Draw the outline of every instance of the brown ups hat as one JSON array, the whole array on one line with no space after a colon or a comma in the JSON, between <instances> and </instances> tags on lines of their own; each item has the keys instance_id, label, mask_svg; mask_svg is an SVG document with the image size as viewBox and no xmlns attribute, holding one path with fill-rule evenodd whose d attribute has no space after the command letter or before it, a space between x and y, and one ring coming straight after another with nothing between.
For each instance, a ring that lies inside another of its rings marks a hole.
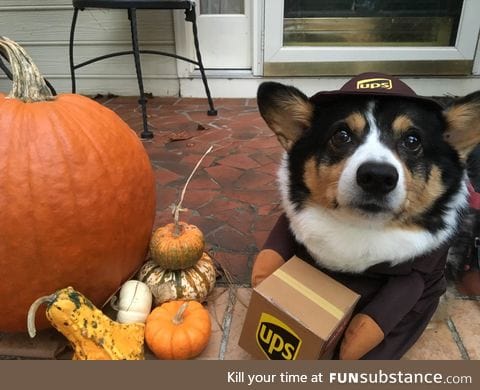
<instances>
[{"instance_id":1,"label":"brown ups hat","mask_svg":"<svg viewBox=\"0 0 480 390\"><path fill-rule=\"evenodd\" d=\"M363 73L354 77L342 86L339 90L329 91L322 91L315 94L310 99L313 103L317 103L329 101L336 99L342 96L356 96L360 95L377 96L396 96L406 98L424 103L436 109L443 109L443 106L435 100L417 95L408 85L396 77L380 73Z\"/></svg>"}]
</instances>

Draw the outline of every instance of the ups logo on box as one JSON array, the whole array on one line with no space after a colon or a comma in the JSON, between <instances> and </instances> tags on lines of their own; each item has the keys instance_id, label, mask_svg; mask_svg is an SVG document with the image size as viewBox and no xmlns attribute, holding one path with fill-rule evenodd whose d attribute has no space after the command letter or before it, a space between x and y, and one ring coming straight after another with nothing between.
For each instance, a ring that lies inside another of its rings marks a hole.
<instances>
[{"instance_id":1,"label":"ups logo on box","mask_svg":"<svg viewBox=\"0 0 480 390\"><path fill-rule=\"evenodd\" d=\"M372 78L374 79L369 79L361 80L357 82L357 89L385 89L389 90L392 89L392 82L390 79L380 78Z\"/></svg>"},{"instance_id":2,"label":"ups logo on box","mask_svg":"<svg viewBox=\"0 0 480 390\"><path fill-rule=\"evenodd\" d=\"M295 360L302 343L301 339L297 335L291 328L277 318L267 313L262 313L259 322L257 329L256 336L257 343L260 348L270 360Z\"/></svg>"}]
</instances>

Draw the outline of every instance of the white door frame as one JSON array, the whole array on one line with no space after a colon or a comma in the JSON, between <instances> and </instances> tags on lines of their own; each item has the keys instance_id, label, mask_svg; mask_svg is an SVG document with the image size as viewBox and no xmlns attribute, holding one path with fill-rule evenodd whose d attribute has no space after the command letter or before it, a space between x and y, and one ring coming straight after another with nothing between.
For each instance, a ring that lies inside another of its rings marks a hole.
<instances>
[{"instance_id":1,"label":"white door frame","mask_svg":"<svg viewBox=\"0 0 480 390\"><path fill-rule=\"evenodd\" d=\"M173 18L176 54L189 58L196 59L192 31L192 24L185 21L184 11L173 11ZM250 35L252 51L252 67L255 68L260 65L263 67L263 63L259 62L256 53L260 52L257 46L261 45L262 40L258 40L257 33L258 19L263 13L263 4L261 15L258 11L258 3L263 3L264 0L245 0L245 8L251 15ZM180 78L199 77L199 73L193 64L181 60L177 60L177 73ZM217 70L208 70L206 74L212 74L222 76L229 76L237 74L246 73L241 71ZM200 51L202 52L202 41L209 39L213 39L216 37L203 37L199 36ZM197 0L196 5L197 26L199 19L200 13L198 1ZM250 69L247 73L251 74ZM260 23L263 23L263 19Z\"/></svg>"}]
</instances>

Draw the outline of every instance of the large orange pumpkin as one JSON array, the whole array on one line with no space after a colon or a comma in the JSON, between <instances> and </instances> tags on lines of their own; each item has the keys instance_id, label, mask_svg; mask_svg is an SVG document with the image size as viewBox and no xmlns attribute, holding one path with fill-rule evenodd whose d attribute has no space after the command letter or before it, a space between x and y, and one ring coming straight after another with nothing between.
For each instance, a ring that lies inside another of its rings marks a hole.
<instances>
[{"instance_id":1,"label":"large orange pumpkin","mask_svg":"<svg viewBox=\"0 0 480 390\"><path fill-rule=\"evenodd\" d=\"M21 47L6 38L1 38L0 47L9 59L14 77L13 89L9 97L0 96L0 331L21 331L26 329L26 317L29 306L36 298L70 285L82 291L96 305L102 305L142 264L147 251L155 214L155 182L149 159L136 134L115 113L90 99L79 95L67 94L52 97L37 70ZM46 319L38 317L39 328L48 326Z\"/></svg>"}]
</instances>

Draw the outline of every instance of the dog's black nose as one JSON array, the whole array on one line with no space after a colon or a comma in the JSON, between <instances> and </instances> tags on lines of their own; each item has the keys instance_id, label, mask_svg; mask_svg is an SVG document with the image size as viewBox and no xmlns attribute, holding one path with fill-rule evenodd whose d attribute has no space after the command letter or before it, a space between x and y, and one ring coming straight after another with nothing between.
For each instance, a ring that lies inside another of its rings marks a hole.
<instances>
[{"instance_id":1,"label":"dog's black nose","mask_svg":"<svg viewBox=\"0 0 480 390\"><path fill-rule=\"evenodd\" d=\"M392 165L387 163L367 162L358 167L356 179L358 184L364 191L374 195L385 195L394 189L398 181L398 174L397 169Z\"/></svg>"}]
</instances>

